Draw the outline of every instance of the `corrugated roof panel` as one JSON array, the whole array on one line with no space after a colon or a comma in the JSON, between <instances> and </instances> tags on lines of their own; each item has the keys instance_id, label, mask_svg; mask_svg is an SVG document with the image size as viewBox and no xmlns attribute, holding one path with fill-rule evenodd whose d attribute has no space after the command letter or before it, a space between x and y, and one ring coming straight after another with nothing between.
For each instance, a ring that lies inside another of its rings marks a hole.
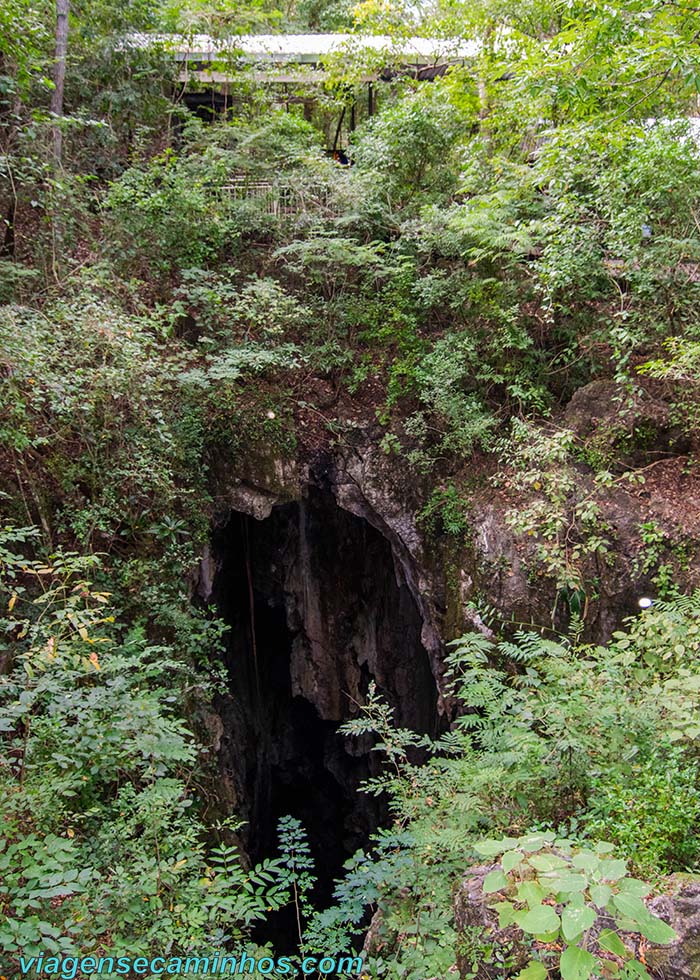
<instances>
[{"instance_id":1,"label":"corrugated roof panel","mask_svg":"<svg viewBox=\"0 0 700 980\"><path fill-rule=\"evenodd\" d=\"M207 62L238 54L246 61L257 63L313 63L343 49L385 51L393 58L400 57L409 63L430 63L441 60L457 60L478 54L478 44L457 39L406 38L398 39L385 36L374 36L351 34L296 34L292 35L256 35L236 36L225 40L215 39L208 35L195 35L188 38L158 35L136 35L130 40L140 46L146 46L150 43L164 43L171 47L177 60Z\"/></svg>"}]
</instances>

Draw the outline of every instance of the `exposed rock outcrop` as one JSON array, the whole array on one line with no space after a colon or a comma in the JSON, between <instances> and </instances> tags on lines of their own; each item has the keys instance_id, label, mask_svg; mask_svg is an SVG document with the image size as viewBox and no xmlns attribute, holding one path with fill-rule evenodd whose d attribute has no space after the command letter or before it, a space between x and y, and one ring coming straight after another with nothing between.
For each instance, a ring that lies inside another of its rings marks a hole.
<instances>
[{"instance_id":1,"label":"exposed rock outcrop","mask_svg":"<svg viewBox=\"0 0 700 980\"><path fill-rule=\"evenodd\" d=\"M251 828L247 842L251 855L269 853L274 844L274 823L284 796L284 813L295 800L300 815L329 857L328 874L336 873L343 858L366 840L381 814L356 790L374 770L370 742L338 736L338 724L354 714L373 680L394 710L396 723L415 730L436 733L446 726L452 706L443 685L445 643L471 628L489 632L471 602L493 606L514 622L548 623L557 609L556 627L565 627L567 614L556 585L535 563L535 542L512 531L506 512L521 502L476 473L466 506L469 526L464 536L437 533L422 518L433 487L410 471L403 457L385 454L376 427L357 425L331 448L324 446L296 459L265 458L264 451L233 466L220 459L211 466L212 539L196 576L195 590L205 602L213 602L231 627L227 657L231 693L217 705L222 722L219 755L223 779ZM685 497L684 515L696 513L700 537L700 481L675 461L651 467L646 485L614 486L597 497L612 546L608 557L584 558L586 582L593 583L586 619L587 638L603 642L633 612L650 579L639 573L640 524L673 508L674 494ZM466 896L478 884L468 884L459 915L471 917L470 936L494 931L490 913ZM700 578L694 556L685 566L685 586ZM508 956L520 958L514 935L501 937ZM594 477L581 465L581 485L586 493Z\"/></svg>"},{"instance_id":2,"label":"exposed rock outcrop","mask_svg":"<svg viewBox=\"0 0 700 980\"><path fill-rule=\"evenodd\" d=\"M678 941L666 947L654 947L647 950L646 959L655 976L662 980L700 980L700 877L677 876L672 882L670 893L653 899L649 904L650 909L657 915L671 925L678 935Z\"/></svg>"},{"instance_id":3,"label":"exposed rock outcrop","mask_svg":"<svg viewBox=\"0 0 700 980\"><path fill-rule=\"evenodd\" d=\"M432 487L411 471L401 457L384 453L376 426L356 426L332 449L319 449L302 460L265 457L263 451L248 457L233 468L220 459L212 468L213 523L221 528L235 512L263 521L288 502L302 503L314 489L330 494L340 510L362 519L389 543L396 573L410 593L421 617L421 639L439 689L442 681L444 643L470 629L485 629L471 603L490 605L517 622L554 623L565 629L569 610L554 581L537 565L535 539L517 534L507 521L508 510L529 503L491 486L485 478L477 480L465 503L468 513L468 533L462 538L433 533L420 518ZM644 474L646 483L617 483L608 489L594 489L592 474L582 465L580 479L582 489L594 495L600 511L601 533L610 541L606 556L583 556L583 574L587 584L586 637L604 643L626 615L636 612L639 595L654 594L653 567L638 559L645 546L639 528L652 522L668 534L669 548L677 536L685 550L676 570L683 586L700 585L700 549L693 551L692 541L700 538L700 474L685 470L680 459L656 461ZM567 421L583 434L597 432L611 403L610 382L600 381L579 391L568 408ZM214 572L209 555L199 573L199 592L206 600L211 593ZM447 708L441 690L440 710Z\"/></svg>"}]
</instances>

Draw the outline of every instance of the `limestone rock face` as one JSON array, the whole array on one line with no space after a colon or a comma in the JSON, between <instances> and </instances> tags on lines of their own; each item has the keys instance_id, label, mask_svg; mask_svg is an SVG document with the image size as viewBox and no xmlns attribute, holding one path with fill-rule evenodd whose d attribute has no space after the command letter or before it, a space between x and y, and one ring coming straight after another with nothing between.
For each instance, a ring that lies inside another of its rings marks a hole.
<instances>
[{"instance_id":1,"label":"limestone rock face","mask_svg":"<svg viewBox=\"0 0 700 980\"><path fill-rule=\"evenodd\" d=\"M516 534L507 520L511 508L526 507L538 493L518 498L492 485L485 475L476 480L464 503L468 518L468 532L463 540L429 530L420 516L435 487L434 480L415 474L401 456L387 454L381 447L382 430L371 424L359 425L333 448L318 448L301 459L286 460L261 452L242 461L217 460L211 469L212 522L216 530L241 513L262 524L276 520L276 515L294 503L302 515L313 492L329 495L343 514L352 515L379 533L391 550L393 573L415 603L421 622L421 640L437 685L439 712L450 712L442 683L445 643L471 629L487 631L470 602L494 606L504 618L522 622L551 623L565 630L569 618L565 599L559 595L554 581L543 574L536 558L536 539ZM665 460L662 455L645 473L644 485L619 483L600 493L594 488L592 473L582 464L581 487L596 497L611 549L605 559L590 557L582 571L585 580L597 585L586 606L585 639L605 643L624 618L638 611L638 597L655 592L649 573L640 572L639 556L644 547L639 528L651 520L673 540L700 539L700 473L685 472L681 460ZM612 381L599 381L579 391L568 406L564 421L586 439L607 424L605 413L619 394ZM314 617L321 612L319 596L313 594L313 582L306 578L307 648L303 655L316 672L320 654ZM195 577L194 588L204 601L210 601L219 558L209 548ZM700 557L695 557L679 573L681 587L689 590L700 585ZM302 549L298 563L298 576L304 578L310 566ZM650 397L643 400L644 412L654 414L657 405ZM301 549L309 535L301 526L295 544ZM299 642L299 686L306 686ZM656 412L655 420L660 426L665 420ZM336 581L343 569L332 568ZM286 591L298 594L297 586Z\"/></svg>"},{"instance_id":2,"label":"limestone rock face","mask_svg":"<svg viewBox=\"0 0 700 980\"><path fill-rule=\"evenodd\" d=\"M690 879L678 879L676 889L669 895L662 895L652 900L648 905L653 912L672 926L678 935L678 941L666 947L656 947L646 951L646 959L655 976L662 980L700 980L700 878Z\"/></svg>"},{"instance_id":3,"label":"limestone rock face","mask_svg":"<svg viewBox=\"0 0 700 980\"><path fill-rule=\"evenodd\" d=\"M361 847L379 821L381 802L359 791L360 782L375 774L380 763L371 737L351 738L338 732L339 724L355 716L373 686L392 708L397 725L435 736L445 725L438 710L438 688L428 649L424 645L426 607L420 607L410 586L406 569L387 537L364 518L338 505L330 484L308 481L298 498L272 505L267 516L233 510L222 516L199 572L199 595L208 597L228 626L222 657L228 685L216 702L221 721L218 754L221 771L240 801L237 812L247 823L244 843L252 861L276 847L276 821L290 810L304 825L320 851L314 856L325 880L338 875L346 856Z\"/></svg>"},{"instance_id":4,"label":"limestone rock face","mask_svg":"<svg viewBox=\"0 0 700 980\"><path fill-rule=\"evenodd\" d=\"M216 706L221 722L214 734L222 778L248 827L245 845L252 856L268 854L275 845L275 822L292 794L302 821L329 856L327 876L337 875L345 856L364 843L381 818L379 801L357 792L359 784L377 772L369 735L359 739L338 735L338 724L355 716L373 684L393 710L395 724L435 736L448 727L454 707L444 680L446 643L470 630L490 631L470 603L494 607L501 616L519 623L550 623L565 630L569 615L555 582L536 563L536 540L514 532L508 512L537 500L538 488L519 495L506 484L493 485L485 461L464 461L476 472L455 474L465 511L465 535L452 535L424 518L436 481L416 473L401 454L387 454L381 447L383 429L368 421L343 430L342 438L308 447L284 459L267 446L242 459L217 458L209 469L211 538L192 580L192 590L201 602L213 605L229 627L223 659L229 687ZM597 497L611 548L606 560L585 558L584 580L597 583L586 608L585 639L604 643L627 615L638 612L638 596L655 593L639 571L640 526L650 519L700 541L700 472L687 472L682 460L659 460L648 467L644 485L616 483ZM515 933L500 930L479 893L485 869L472 869L457 897L456 908L463 925L462 961L464 976L475 962L479 980L503 975L503 964L488 961L498 954L515 963L525 959ZM601 385L572 401L566 421L584 437L600 435L600 421L612 392ZM686 589L700 583L700 553L690 560L678 583ZM700 977L698 972L682 972L668 950L661 979ZM580 463L581 492L595 491L593 469ZM339 835L332 828L341 828L343 854L331 854Z\"/></svg>"},{"instance_id":5,"label":"limestone rock face","mask_svg":"<svg viewBox=\"0 0 700 980\"><path fill-rule=\"evenodd\" d=\"M611 380L600 379L591 382L575 392L565 410L565 423L584 440L597 436L604 440L622 440L626 434L634 432L636 448L629 447L630 462L638 455L641 465L645 460L642 454L652 452L668 452L669 448L678 449L679 434L670 426L668 405L661 399L654 396L653 385L632 395L621 385Z\"/></svg>"}]
</instances>

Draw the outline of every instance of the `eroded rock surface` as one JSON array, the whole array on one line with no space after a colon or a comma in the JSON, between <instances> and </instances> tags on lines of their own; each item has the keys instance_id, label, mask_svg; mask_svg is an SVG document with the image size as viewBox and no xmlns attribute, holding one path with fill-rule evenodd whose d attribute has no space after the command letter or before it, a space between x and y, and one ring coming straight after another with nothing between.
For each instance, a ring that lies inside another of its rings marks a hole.
<instances>
[{"instance_id":1,"label":"eroded rock surface","mask_svg":"<svg viewBox=\"0 0 700 980\"><path fill-rule=\"evenodd\" d=\"M678 935L678 941L666 947L654 947L647 950L646 959L655 976L662 980L700 980L700 878L691 879L679 877L673 881L673 888L670 894L657 897L648 904L653 912L672 926Z\"/></svg>"}]
</instances>

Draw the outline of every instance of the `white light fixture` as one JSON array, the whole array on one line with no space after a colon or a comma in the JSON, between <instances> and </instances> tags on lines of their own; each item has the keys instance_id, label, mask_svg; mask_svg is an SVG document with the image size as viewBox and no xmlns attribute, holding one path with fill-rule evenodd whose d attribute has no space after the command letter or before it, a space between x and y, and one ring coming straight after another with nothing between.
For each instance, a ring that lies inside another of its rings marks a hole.
<instances>
[{"instance_id":1,"label":"white light fixture","mask_svg":"<svg viewBox=\"0 0 700 980\"><path fill-rule=\"evenodd\" d=\"M638 604L641 609L646 609L650 608L653 604L653 600L648 597L642 597L638 600Z\"/></svg>"}]
</instances>

